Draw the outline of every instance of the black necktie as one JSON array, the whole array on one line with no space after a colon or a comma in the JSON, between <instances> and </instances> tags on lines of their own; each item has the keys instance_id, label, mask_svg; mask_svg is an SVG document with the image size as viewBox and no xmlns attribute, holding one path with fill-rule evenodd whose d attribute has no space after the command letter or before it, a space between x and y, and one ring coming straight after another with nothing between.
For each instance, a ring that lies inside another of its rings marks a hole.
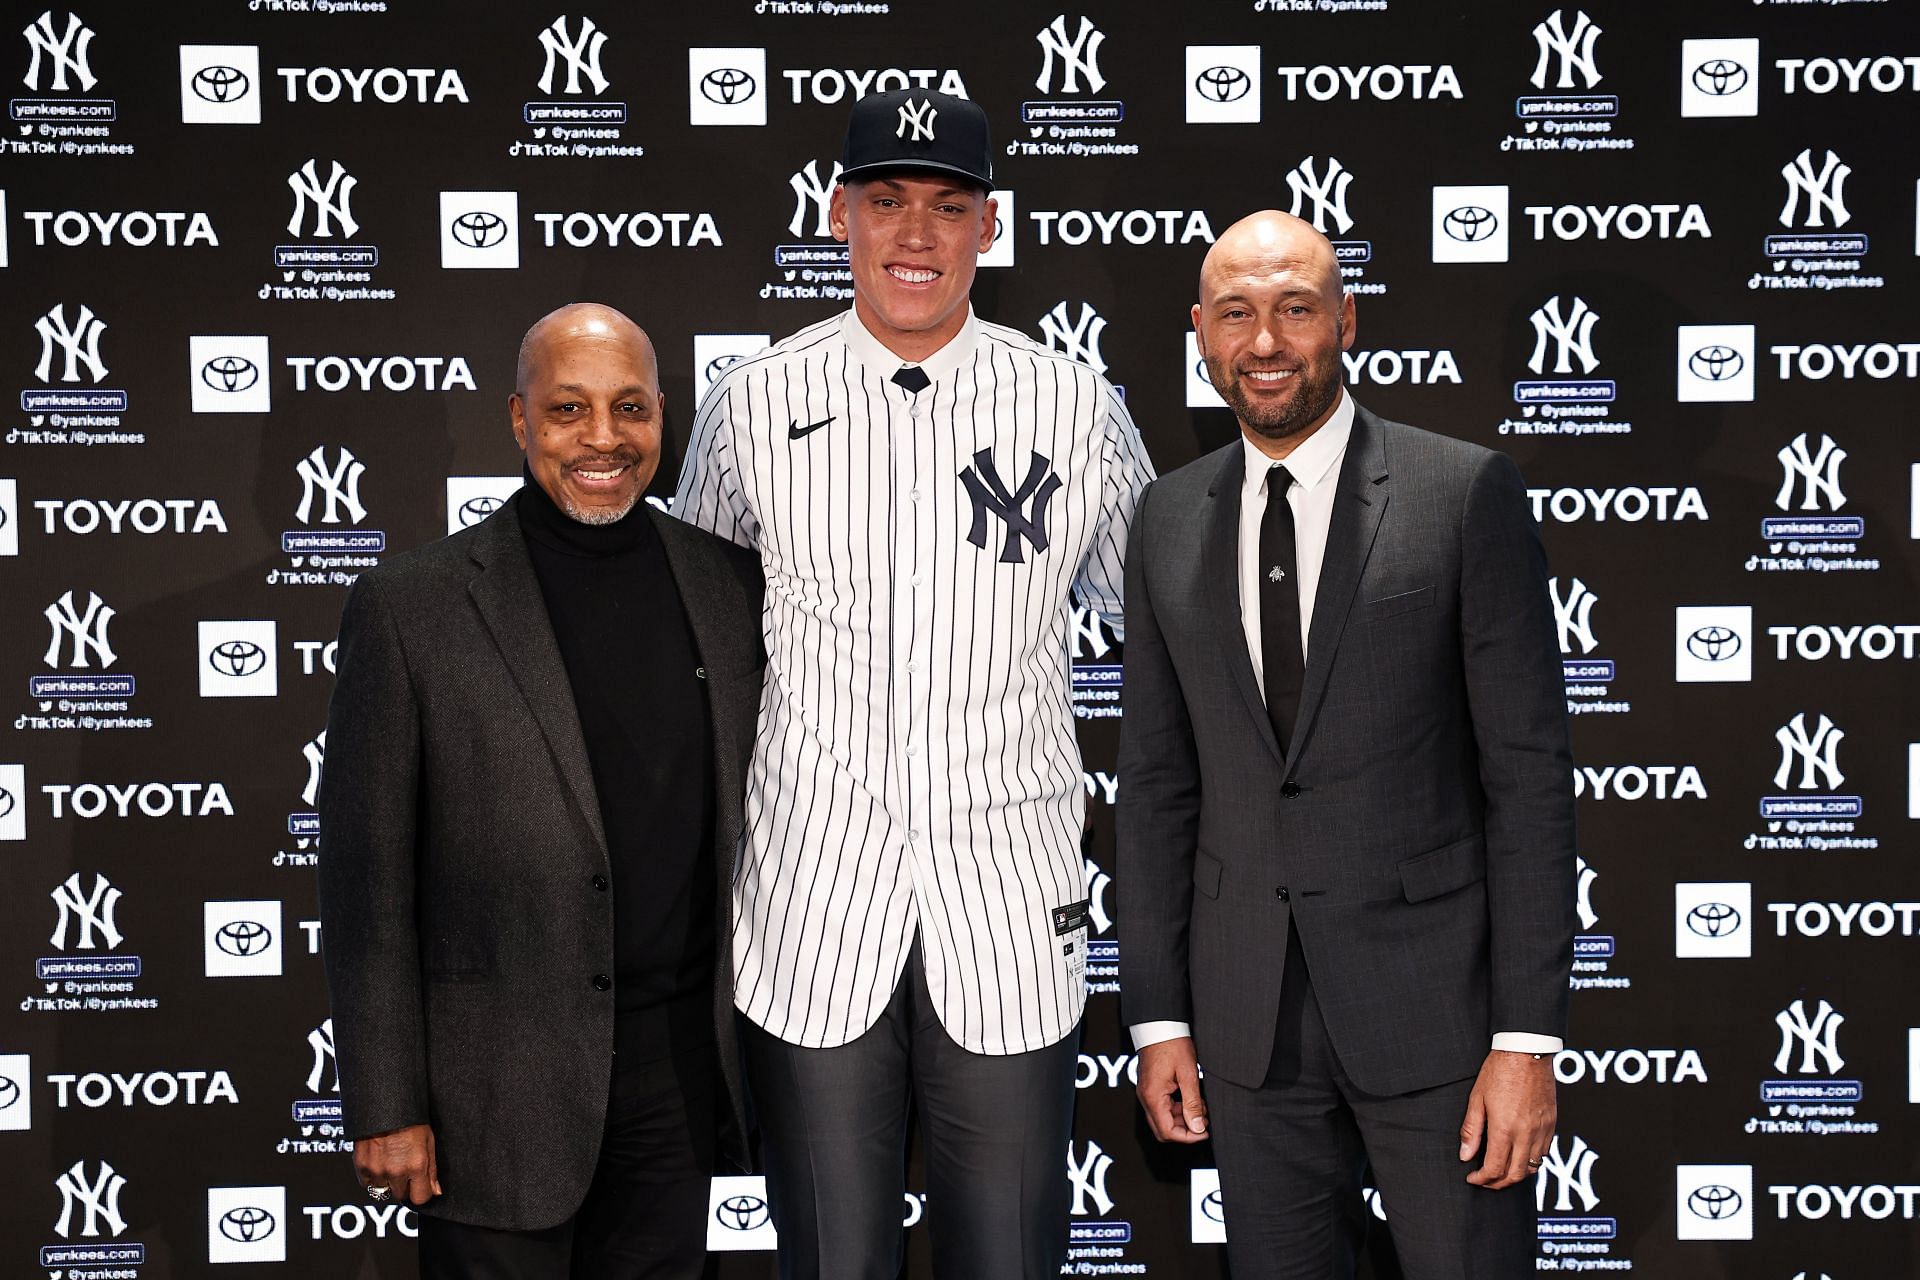
<instances>
[{"instance_id":1,"label":"black necktie","mask_svg":"<svg viewBox=\"0 0 1920 1280\"><path fill-rule=\"evenodd\" d=\"M912 394L917 394L930 384L930 379L921 367L914 365L903 365L890 377L893 382Z\"/></svg>"},{"instance_id":2,"label":"black necktie","mask_svg":"<svg viewBox=\"0 0 1920 1280\"><path fill-rule=\"evenodd\" d=\"M1293 479L1285 466L1274 465L1268 473L1266 506L1259 532L1260 617L1264 684L1270 720L1283 753L1288 749L1304 680L1300 605L1296 569L1295 527L1287 495Z\"/></svg>"}]
</instances>

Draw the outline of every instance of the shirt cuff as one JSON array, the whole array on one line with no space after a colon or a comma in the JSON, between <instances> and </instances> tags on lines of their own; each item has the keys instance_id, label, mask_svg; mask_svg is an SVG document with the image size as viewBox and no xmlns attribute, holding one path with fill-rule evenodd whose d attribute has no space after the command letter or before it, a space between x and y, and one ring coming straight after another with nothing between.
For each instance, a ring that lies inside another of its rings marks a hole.
<instances>
[{"instance_id":1,"label":"shirt cuff","mask_svg":"<svg viewBox=\"0 0 1920 1280\"><path fill-rule=\"evenodd\" d=\"M1136 1052L1156 1043L1192 1036L1190 1024L1178 1021L1152 1021L1131 1025L1130 1032Z\"/></svg>"},{"instance_id":2,"label":"shirt cuff","mask_svg":"<svg viewBox=\"0 0 1920 1280\"><path fill-rule=\"evenodd\" d=\"M1555 1054L1563 1050L1564 1043L1561 1038L1532 1033L1516 1032L1498 1032L1492 1036L1491 1050L1533 1054Z\"/></svg>"}]
</instances>

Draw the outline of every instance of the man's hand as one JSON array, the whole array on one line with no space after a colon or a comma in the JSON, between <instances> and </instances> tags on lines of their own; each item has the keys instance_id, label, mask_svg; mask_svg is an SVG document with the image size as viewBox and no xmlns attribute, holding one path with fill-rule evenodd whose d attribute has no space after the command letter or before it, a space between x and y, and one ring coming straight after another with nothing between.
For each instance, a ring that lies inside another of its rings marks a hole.
<instances>
[{"instance_id":1,"label":"man's hand","mask_svg":"<svg viewBox=\"0 0 1920 1280\"><path fill-rule=\"evenodd\" d=\"M417 1124L368 1138L359 1139L354 1143L353 1163L360 1182L367 1187L386 1186L392 1191L392 1203L409 1203L418 1207L442 1192L437 1176L434 1135L429 1125Z\"/></svg>"},{"instance_id":2,"label":"man's hand","mask_svg":"<svg viewBox=\"0 0 1920 1280\"><path fill-rule=\"evenodd\" d=\"M1468 1163L1481 1148L1484 1137L1485 1159L1479 1169L1467 1175L1467 1182L1491 1189L1508 1188L1535 1174L1550 1144L1558 1117L1551 1057L1538 1059L1527 1053L1491 1051L1485 1061L1470 1096L1460 1135L1459 1160Z\"/></svg>"},{"instance_id":3,"label":"man's hand","mask_svg":"<svg viewBox=\"0 0 1920 1280\"><path fill-rule=\"evenodd\" d=\"M1158 1141L1190 1144L1205 1141L1208 1136L1206 1105L1201 1090L1193 1038L1182 1037L1153 1044L1139 1050L1137 1095Z\"/></svg>"}]
</instances>

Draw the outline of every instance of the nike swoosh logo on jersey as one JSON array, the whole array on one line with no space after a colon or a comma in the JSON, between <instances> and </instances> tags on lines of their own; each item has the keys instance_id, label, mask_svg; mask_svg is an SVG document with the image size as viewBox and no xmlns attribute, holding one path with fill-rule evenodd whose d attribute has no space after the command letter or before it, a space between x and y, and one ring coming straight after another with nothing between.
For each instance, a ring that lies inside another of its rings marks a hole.
<instances>
[{"instance_id":1,"label":"nike swoosh logo on jersey","mask_svg":"<svg viewBox=\"0 0 1920 1280\"><path fill-rule=\"evenodd\" d=\"M832 416L804 427L800 426L797 420L790 422L789 429L789 439L797 440L828 425L836 419Z\"/></svg>"}]
</instances>

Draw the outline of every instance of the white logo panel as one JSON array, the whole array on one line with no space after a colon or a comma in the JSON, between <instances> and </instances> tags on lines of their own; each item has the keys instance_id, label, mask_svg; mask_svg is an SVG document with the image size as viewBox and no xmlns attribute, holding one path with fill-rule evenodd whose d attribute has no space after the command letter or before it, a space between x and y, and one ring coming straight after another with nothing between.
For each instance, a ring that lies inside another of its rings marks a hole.
<instances>
[{"instance_id":1,"label":"white logo panel","mask_svg":"<svg viewBox=\"0 0 1920 1280\"><path fill-rule=\"evenodd\" d=\"M1190 1173L1190 1241L1195 1244L1210 1243L1225 1244L1227 1239L1219 1172L1216 1168L1195 1168Z\"/></svg>"},{"instance_id":2,"label":"white logo panel","mask_svg":"<svg viewBox=\"0 0 1920 1280\"><path fill-rule=\"evenodd\" d=\"M689 49L689 101L690 123L695 126L764 126L767 122L768 85L765 48L694 48Z\"/></svg>"},{"instance_id":3,"label":"white logo panel","mask_svg":"<svg viewBox=\"0 0 1920 1280\"><path fill-rule=\"evenodd\" d=\"M23 1131L32 1128L31 1087L32 1067L31 1056L26 1054L0 1054L0 1131Z\"/></svg>"},{"instance_id":4,"label":"white logo panel","mask_svg":"<svg viewBox=\"0 0 1920 1280\"><path fill-rule=\"evenodd\" d=\"M1431 257L1435 263L1508 262L1510 241L1509 188L1505 185L1477 185L1473 186L1437 186L1432 189Z\"/></svg>"},{"instance_id":5,"label":"white logo panel","mask_svg":"<svg viewBox=\"0 0 1920 1280\"><path fill-rule=\"evenodd\" d=\"M199 688L201 697L216 698L243 697L272 697L277 695L277 622L269 620L246 621L202 621L198 624Z\"/></svg>"},{"instance_id":6,"label":"white logo panel","mask_svg":"<svg viewBox=\"0 0 1920 1280\"><path fill-rule=\"evenodd\" d=\"M1185 70L1186 102L1185 121L1190 124L1235 123L1259 123L1261 119L1261 47L1257 45L1190 45L1186 47Z\"/></svg>"},{"instance_id":7,"label":"white logo panel","mask_svg":"<svg viewBox=\"0 0 1920 1280\"><path fill-rule=\"evenodd\" d=\"M1753 926L1750 882L1693 882L1675 884L1675 954L1677 958L1749 958L1752 953Z\"/></svg>"},{"instance_id":8,"label":"white logo panel","mask_svg":"<svg viewBox=\"0 0 1920 1280\"><path fill-rule=\"evenodd\" d=\"M1755 117L1759 111L1760 48L1758 38L1736 39L1688 39L1682 41L1680 106L1682 117Z\"/></svg>"},{"instance_id":9,"label":"white logo panel","mask_svg":"<svg viewBox=\"0 0 1920 1280\"><path fill-rule=\"evenodd\" d=\"M20 841L26 839L27 796L23 764L0 764L0 841Z\"/></svg>"},{"instance_id":10,"label":"white logo panel","mask_svg":"<svg viewBox=\"0 0 1920 1280\"><path fill-rule=\"evenodd\" d=\"M0 557L12 557L19 555L19 516L17 482L10 478L0 479Z\"/></svg>"},{"instance_id":11,"label":"white logo panel","mask_svg":"<svg viewBox=\"0 0 1920 1280\"><path fill-rule=\"evenodd\" d=\"M189 337L189 372L192 411L196 413L265 413L271 410L271 362L269 339L263 335L238 335L218 336L194 335Z\"/></svg>"},{"instance_id":12,"label":"white logo panel","mask_svg":"<svg viewBox=\"0 0 1920 1280\"><path fill-rule=\"evenodd\" d=\"M707 1227L707 1246L710 1252L747 1251L774 1251L778 1245L768 1206L765 1179L760 1176L717 1176L712 1179Z\"/></svg>"},{"instance_id":13,"label":"white logo panel","mask_svg":"<svg viewBox=\"0 0 1920 1280\"><path fill-rule=\"evenodd\" d=\"M185 124L260 124L263 89L260 73L258 45L183 45L179 48L181 119Z\"/></svg>"},{"instance_id":14,"label":"white logo panel","mask_svg":"<svg viewBox=\"0 0 1920 1280\"><path fill-rule=\"evenodd\" d=\"M1751 1240L1753 1236L1752 1165L1683 1165L1676 1166L1676 1235L1679 1240Z\"/></svg>"},{"instance_id":15,"label":"white logo panel","mask_svg":"<svg viewBox=\"0 0 1920 1280\"><path fill-rule=\"evenodd\" d=\"M282 975L283 938L281 901L275 900L211 901L204 903L205 974L208 978L274 976Z\"/></svg>"},{"instance_id":16,"label":"white logo panel","mask_svg":"<svg viewBox=\"0 0 1920 1280\"><path fill-rule=\"evenodd\" d=\"M695 334L693 338L693 370L699 396L704 397L708 389L735 363L766 349L770 342L769 334Z\"/></svg>"},{"instance_id":17,"label":"white logo panel","mask_svg":"<svg viewBox=\"0 0 1920 1280\"><path fill-rule=\"evenodd\" d=\"M1752 679L1753 633L1753 607L1743 606L1677 606L1675 612L1675 681L1679 683L1748 682Z\"/></svg>"},{"instance_id":18,"label":"white logo panel","mask_svg":"<svg viewBox=\"0 0 1920 1280\"><path fill-rule=\"evenodd\" d=\"M258 1186L250 1187L212 1187L207 1191L208 1263L285 1262L289 1230L285 1186Z\"/></svg>"},{"instance_id":19,"label":"white logo panel","mask_svg":"<svg viewBox=\"0 0 1920 1280\"><path fill-rule=\"evenodd\" d=\"M517 269L521 263L517 191L444 191L439 194L441 261L442 269Z\"/></svg>"},{"instance_id":20,"label":"white logo panel","mask_svg":"<svg viewBox=\"0 0 1920 1280\"><path fill-rule=\"evenodd\" d=\"M1681 325L1677 332L1676 394L1678 402L1750 402L1754 400L1755 372L1755 325Z\"/></svg>"},{"instance_id":21,"label":"white logo panel","mask_svg":"<svg viewBox=\"0 0 1920 1280\"><path fill-rule=\"evenodd\" d=\"M446 482L447 533L451 535L481 522L498 510L524 484L524 477L518 474L510 476L450 476Z\"/></svg>"},{"instance_id":22,"label":"white logo panel","mask_svg":"<svg viewBox=\"0 0 1920 1280\"><path fill-rule=\"evenodd\" d=\"M978 267L1013 267L1015 263L1015 230L1017 219L1014 190L1009 189L994 189L989 192L989 197L996 202L996 222L993 241L989 249L978 257Z\"/></svg>"},{"instance_id":23,"label":"white logo panel","mask_svg":"<svg viewBox=\"0 0 1920 1280\"><path fill-rule=\"evenodd\" d=\"M1185 405L1190 408L1227 408L1226 402L1212 384L1199 351L1197 335L1189 330L1184 336L1185 388Z\"/></svg>"}]
</instances>

